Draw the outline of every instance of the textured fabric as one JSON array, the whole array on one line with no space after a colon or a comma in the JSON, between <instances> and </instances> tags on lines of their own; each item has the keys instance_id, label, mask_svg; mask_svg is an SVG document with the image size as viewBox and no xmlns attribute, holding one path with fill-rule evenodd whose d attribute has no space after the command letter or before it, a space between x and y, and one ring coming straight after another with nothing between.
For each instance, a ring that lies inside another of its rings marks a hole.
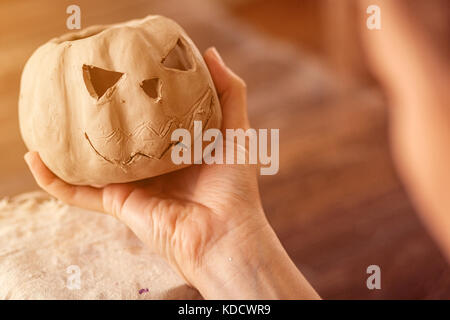
<instances>
[{"instance_id":1,"label":"textured fabric","mask_svg":"<svg viewBox=\"0 0 450 320\"><path fill-rule=\"evenodd\" d=\"M200 297L197 291L189 287L168 265L163 259L149 252L127 227L112 217L94 212L90 212L66 205L41 192L34 192L20 195L11 199L0 199L0 299L196 299Z\"/></svg>"}]
</instances>

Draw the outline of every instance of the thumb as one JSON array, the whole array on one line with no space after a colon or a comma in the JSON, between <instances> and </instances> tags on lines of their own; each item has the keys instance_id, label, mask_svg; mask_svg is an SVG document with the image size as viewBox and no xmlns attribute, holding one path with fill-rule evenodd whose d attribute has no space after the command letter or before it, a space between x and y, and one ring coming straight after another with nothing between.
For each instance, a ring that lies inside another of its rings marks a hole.
<instances>
[{"instance_id":1,"label":"thumb","mask_svg":"<svg viewBox=\"0 0 450 320\"><path fill-rule=\"evenodd\" d=\"M228 129L242 128L245 130L249 128L247 108L246 85L244 81L226 66L219 54L215 48L208 48L204 54L204 58L209 70L217 91L222 108L223 120L223 128Z\"/></svg>"}]
</instances>

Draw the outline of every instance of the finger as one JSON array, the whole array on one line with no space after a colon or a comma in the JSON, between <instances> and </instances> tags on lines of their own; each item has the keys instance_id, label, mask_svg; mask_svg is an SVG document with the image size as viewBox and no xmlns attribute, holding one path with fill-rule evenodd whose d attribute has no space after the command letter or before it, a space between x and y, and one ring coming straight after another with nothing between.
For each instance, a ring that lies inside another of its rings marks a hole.
<instances>
[{"instance_id":1,"label":"finger","mask_svg":"<svg viewBox=\"0 0 450 320\"><path fill-rule=\"evenodd\" d=\"M246 85L244 81L226 66L219 54L215 48L210 48L205 51L204 58L212 77L214 83L217 90L222 108L223 118L223 124L224 128L245 128L243 129L249 128L247 110Z\"/></svg>"},{"instance_id":2,"label":"finger","mask_svg":"<svg viewBox=\"0 0 450 320\"><path fill-rule=\"evenodd\" d=\"M53 196L68 204L95 211L104 212L102 201L102 189L98 189L93 187L83 186L74 186L63 181L50 171L42 161L38 153L36 152L29 152L23 156L32 173L38 185L43 189Z\"/></svg>"}]
</instances>

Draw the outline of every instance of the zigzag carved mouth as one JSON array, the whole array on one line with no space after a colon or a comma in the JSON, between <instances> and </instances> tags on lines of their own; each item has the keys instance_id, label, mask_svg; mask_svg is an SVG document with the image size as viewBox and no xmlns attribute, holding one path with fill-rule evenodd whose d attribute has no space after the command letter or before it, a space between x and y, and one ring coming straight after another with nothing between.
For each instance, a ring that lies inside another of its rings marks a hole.
<instances>
[{"instance_id":1,"label":"zigzag carved mouth","mask_svg":"<svg viewBox=\"0 0 450 320\"><path fill-rule=\"evenodd\" d=\"M126 144L135 136L142 135L142 131L147 131L152 138L162 142L167 139L168 134L172 132L171 128L184 128L188 130L192 130L194 120L198 120L195 116L206 114L206 117L201 117L204 121L203 126L202 124L203 129L207 127L209 121L212 116L212 108L213 98L211 88L208 89L180 120L173 118L168 120L161 131L158 131L148 125L142 126L138 126L132 133L128 134L124 133L121 129L117 129L110 133L102 137L106 142L119 134L118 140L124 139ZM167 142L160 152L153 154L139 150L132 152L129 156L116 159L109 157L101 152L96 147L86 131L84 133L85 138L94 152L104 160L111 164L119 166L126 172L127 167L140 158L146 158L156 160L161 160L171 148L179 142L169 141ZM141 149L145 149L143 145Z\"/></svg>"},{"instance_id":2,"label":"zigzag carved mouth","mask_svg":"<svg viewBox=\"0 0 450 320\"><path fill-rule=\"evenodd\" d=\"M87 133L85 133L85 137L89 143L92 148L96 153L98 155L106 161L112 164L116 164L125 166L131 164L136 157L140 156L156 160L160 160L171 147L176 144L175 142L169 143L169 144L166 149L162 152L160 156L155 156L141 152L136 152L130 155L128 159L122 160L112 160L106 157L99 152L95 147L91 141Z\"/></svg>"}]
</instances>

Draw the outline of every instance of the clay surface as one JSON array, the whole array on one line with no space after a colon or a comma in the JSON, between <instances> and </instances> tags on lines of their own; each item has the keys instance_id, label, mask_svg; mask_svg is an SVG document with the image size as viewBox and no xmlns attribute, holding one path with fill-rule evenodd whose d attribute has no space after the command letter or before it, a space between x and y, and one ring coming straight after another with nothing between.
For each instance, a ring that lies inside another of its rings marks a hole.
<instances>
[{"instance_id":1,"label":"clay surface","mask_svg":"<svg viewBox=\"0 0 450 320\"><path fill-rule=\"evenodd\" d=\"M147 247L122 223L110 216L84 210L66 205L42 192L34 192L20 195L11 199L0 199L0 299L201 299L200 293L187 285L184 281L161 257L150 253Z\"/></svg>"},{"instance_id":2,"label":"clay surface","mask_svg":"<svg viewBox=\"0 0 450 320\"><path fill-rule=\"evenodd\" d=\"M19 104L19 114L21 133L28 148L39 152L44 163L59 177L72 184L101 185L139 180L182 168L171 161L170 152L175 143L171 141L171 133L178 128L189 129L193 137L193 120L201 120L204 129L221 127L221 110L212 80L201 54L183 29L173 21L161 16L149 16L144 19L107 26L93 26L76 33L71 33L51 40L36 50L25 66L22 76Z\"/></svg>"}]
</instances>

